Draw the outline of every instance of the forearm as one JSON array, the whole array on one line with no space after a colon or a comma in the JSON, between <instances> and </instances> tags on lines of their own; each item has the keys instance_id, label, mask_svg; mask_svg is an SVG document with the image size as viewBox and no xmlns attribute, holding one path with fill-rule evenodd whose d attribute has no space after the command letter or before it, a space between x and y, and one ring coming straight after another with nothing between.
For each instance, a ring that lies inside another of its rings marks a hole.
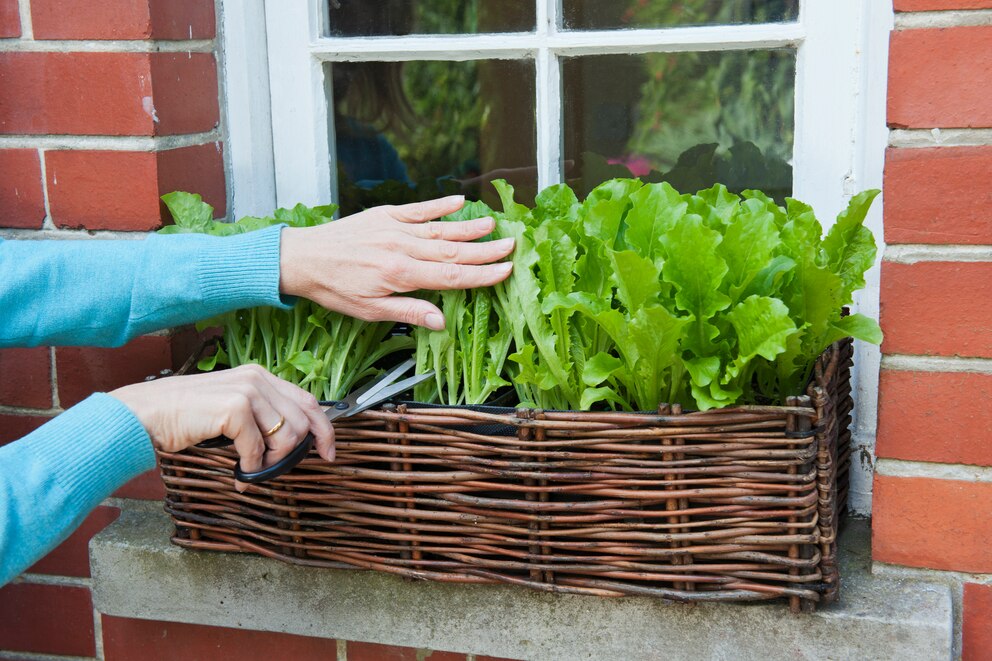
<instances>
[{"instance_id":1,"label":"forearm","mask_svg":"<svg viewBox=\"0 0 992 661\"><path fill-rule=\"evenodd\" d=\"M0 585L4 584L36 562L72 532L92 509L131 478L155 466L154 455L148 434L130 410L114 398L104 394L95 394L20 440L0 448Z\"/></svg>"},{"instance_id":2,"label":"forearm","mask_svg":"<svg viewBox=\"0 0 992 661\"><path fill-rule=\"evenodd\" d=\"M39 344L117 346L142 333L189 323L238 308L265 305L285 307L288 302L279 296L279 258L281 226L224 238L196 235L151 235L144 240L96 241L0 241L0 346L30 346Z\"/></svg>"}]
</instances>

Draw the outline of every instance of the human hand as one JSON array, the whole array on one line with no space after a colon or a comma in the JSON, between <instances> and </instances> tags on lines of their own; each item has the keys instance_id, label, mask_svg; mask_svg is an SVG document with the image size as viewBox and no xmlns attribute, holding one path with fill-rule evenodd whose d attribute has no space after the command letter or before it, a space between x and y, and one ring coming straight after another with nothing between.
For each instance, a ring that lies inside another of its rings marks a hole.
<instances>
[{"instance_id":1,"label":"human hand","mask_svg":"<svg viewBox=\"0 0 992 661\"><path fill-rule=\"evenodd\" d=\"M243 471L254 472L274 464L286 456L309 431L313 432L318 453L327 461L333 461L335 457L333 428L314 397L296 386L276 377L260 366L247 365L210 373L165 378L126 386L109 393L132 411L147 431L155 447L166 452L176 452L207 439L223 435L233 440ZM244 491L248 485L236 481L238 491ZM278 426L276 431L265 434Z\"/></svg>"},{"instance_id":2,"label":"human hand","mask_svg":"<svg viewBox=\"0 0 992 661\"><path fill-rule=\"evenodd\" d=\"M438 330L444 329L444 316L436 306L422 299L393 295L422 289L431 290L472 288L490 286L507 278L513 268L510 262L491 263L504 258L513 250L513 239L476 243L471 242L489 234L495 226L492 217L456 222L429 222L460 209L464 203L463 195L399 206L379 206L318 227L283 229L280 259L280 289L283 293L306 297L329 309L368 321L401 321Z\"/></svg>"}]
</instances>

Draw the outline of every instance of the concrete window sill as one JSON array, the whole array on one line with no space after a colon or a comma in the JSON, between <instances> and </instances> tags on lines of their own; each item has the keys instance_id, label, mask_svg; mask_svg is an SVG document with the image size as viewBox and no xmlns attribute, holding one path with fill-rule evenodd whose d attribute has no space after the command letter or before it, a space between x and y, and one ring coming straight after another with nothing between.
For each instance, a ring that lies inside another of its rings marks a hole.
<instances>
[{"instance_id":1,"label":"concrete window sill","mask_svg":"<svg viewBox=\"0 0 992 661\"><path fill-rule=\"evenodd\" d=\"M377 572L300 568L256 556L183 550L169 542L173 524L163 512L144 509L124 510L119 520L90 541L94 607L108 615L270 631L523 659L720 659L885 658L950 659L952 654L952 605L949 587L883 578L869 574L869 532L867 522L851 521L842 535L842 602L805 615L793 615L783 604L673 604L640 597L613 599L543 593L511 586L463 585L410 581Z\"/></svg>"}]
</instances>

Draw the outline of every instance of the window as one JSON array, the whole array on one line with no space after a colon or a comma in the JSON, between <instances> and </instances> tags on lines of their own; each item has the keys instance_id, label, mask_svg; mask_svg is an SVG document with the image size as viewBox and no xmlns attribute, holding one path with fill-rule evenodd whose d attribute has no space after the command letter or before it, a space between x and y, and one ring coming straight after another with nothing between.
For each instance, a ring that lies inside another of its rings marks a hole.
<instances>
[{"instance_id":1,"label":"window","mask_svg":"<svg viewBox=\"0 0 992 661\"><path fill-rule=\"evenodd\" d=\"M224 2L224 51L233 211L238 216L293 204L339 202L347 212L362 206L459 191L491 201L486 179L499 175L517 185L520 198L563 180L582 190L603 179L630 173L649 179L664 177L686 192L720 181L734 188L761 187L781 198L791 194L813 205L826 225L857 190L880 186L885 142L885 55L892 8L858 0L350 0L228 1ZM861 347L857 367L860 386L855 444L873 440L878 349ZM877 270L858 304L862 313L877 314ZM881 244L881 213L877 207L870 222Z\"/></svg>"}]
</instances>

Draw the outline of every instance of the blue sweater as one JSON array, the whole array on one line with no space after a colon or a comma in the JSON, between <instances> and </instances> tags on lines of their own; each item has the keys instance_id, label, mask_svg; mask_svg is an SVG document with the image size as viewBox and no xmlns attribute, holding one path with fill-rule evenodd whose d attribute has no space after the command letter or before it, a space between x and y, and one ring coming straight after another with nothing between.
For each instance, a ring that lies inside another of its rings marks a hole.
<instances>
[{"instance_id":1,"label":"blue sweater","mask_svg":"<svg viewBox=\"0 0 992 661\"><path fill-rule=\"evenodd\" d=\"M263 305L288 307L279 293L279 250L281 225L243 235L221 238L198 235L149 236L143 240L0 241L0 347L44 345L119 345L142 333L188 323L237 308ZM131 478L155 466L155 458L149 437L133 413L115 398L96 393L23 438L0 448L0 586L37 561L72 532L92 508ZM0 379L18 379L17 374L1 374Z\"/></svg>"}]
</instances>

